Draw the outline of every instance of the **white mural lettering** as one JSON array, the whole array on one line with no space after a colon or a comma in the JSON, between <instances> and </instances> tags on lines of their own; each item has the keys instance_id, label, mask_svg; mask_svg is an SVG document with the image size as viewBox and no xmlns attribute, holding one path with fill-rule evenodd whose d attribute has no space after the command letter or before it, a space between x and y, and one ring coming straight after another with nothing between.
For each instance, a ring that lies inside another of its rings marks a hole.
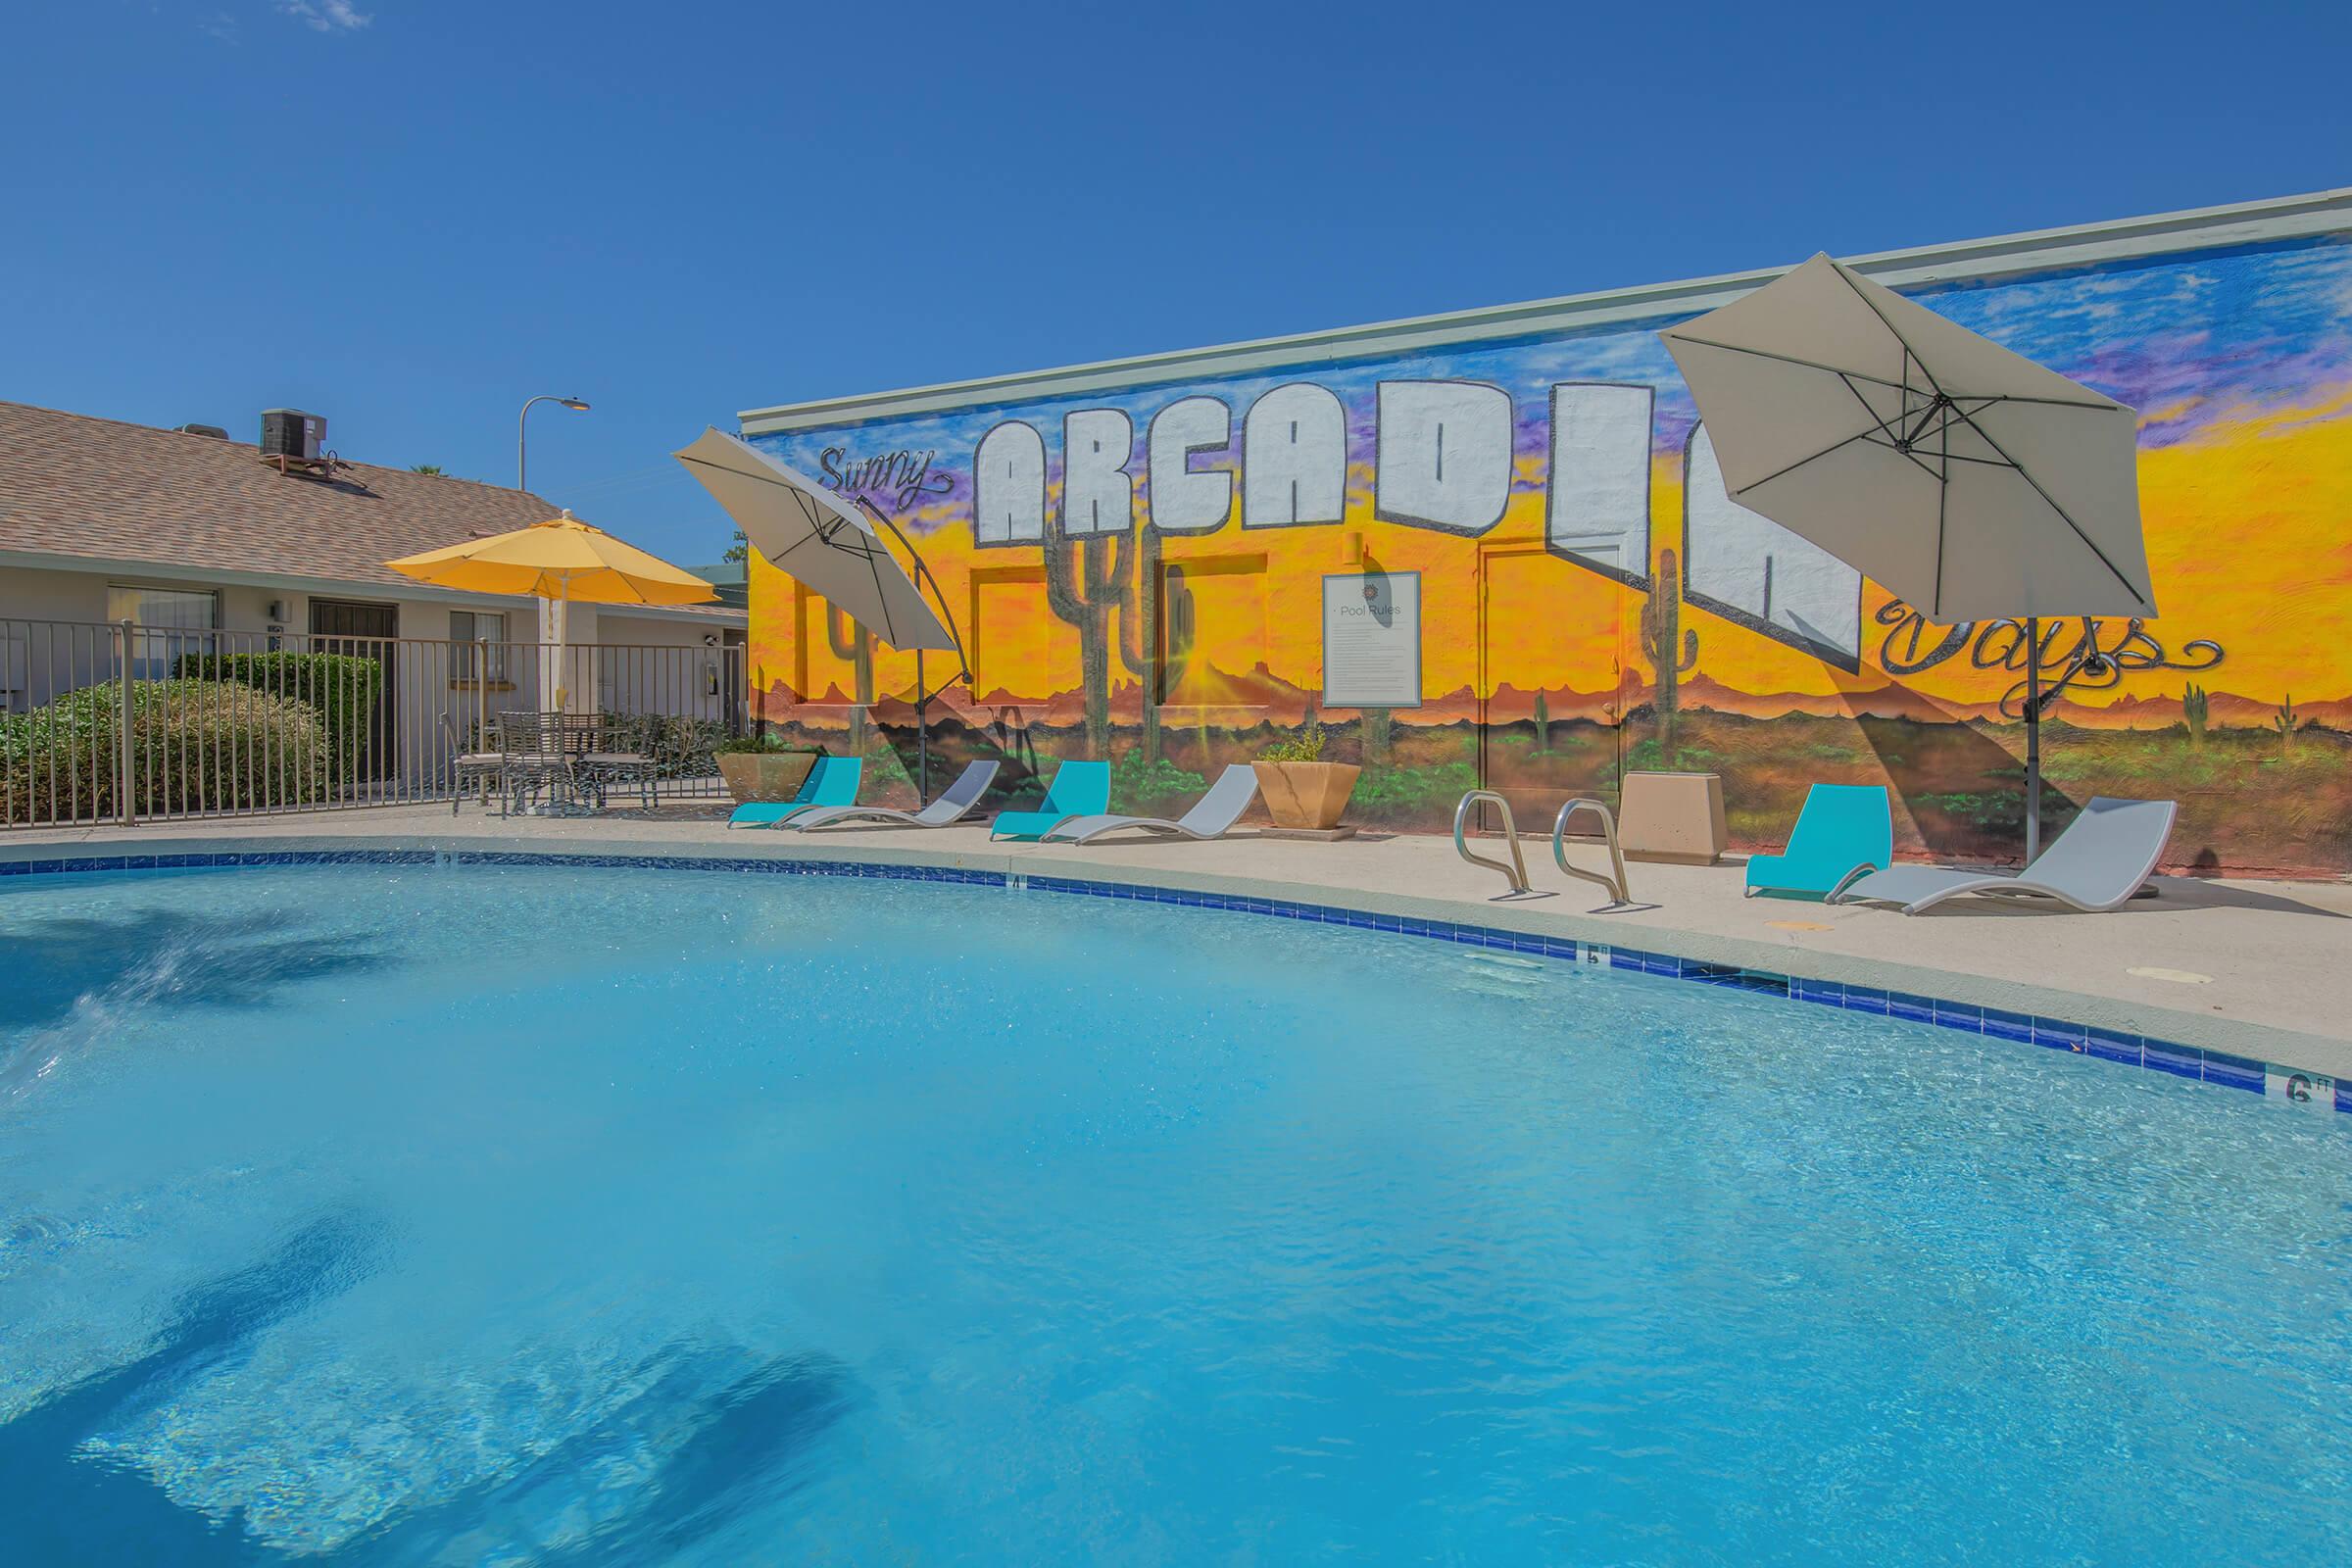
<instances>
[{"instance_id":1,"label":"white mural lettering","mask_svg":"<svg viewBox=\"0 0 2352 1568\"><path fill-rule=\"evenodd\" d=\"M1512 412L1510 396L1500 388L1477 381L1381 381L1377 392L1378 423L1375 514L1379 520L1473 536L1490 530L1502 516L1511 484Z\"/></svg>"},{"instance_id":2,"label":"white mural lettering","mask_svg":"<svg viewBox=\"0 0 2352 1568\"><path fill-rule=\"evenodd\" d=\"M1033 426L1018 420L999 424L986 433L976 450L973 467L975 544L986 546L1040 543L1044 536L1046 502L1046 454L1043 438Z\"/></svg>"},{"instance_id":3,"label":"white mural lettering","mask_svg":"<svg viewBox=\"0 0 2352 1568\"><path fill-rule=\"evenodd\" d=\"M1546 508L1546 541L1554 553L1640 587L1647 582L1649 554L1650 446L1654 391L1647 386L1605 383L1560 383L1550 390L1550 449Z\"/></svg>"},{"instance_id":4,"label":"white mural lettering","mask_svg":"<svg viewBox=\"0 0 2352 1568\"><path fill-rule=\"evenodd\" d=\"M1232 509L1233 475L1225 470L1193 471L1189 461L1196 455L1222 451L1231 443L1232 412L1218 399L1199 395L1182 399L1161 410L1151 421L1147 443L1150 514L1153 526L1163 533L1211 532L1223 524Z\"/></svg>"},{"instance_id":5,"label":"white mural lettering","mask_svg":"<svg viewBox=\"0 0 2352 1568\"><path fill-rule=\"evenodd\" d=\"M1065 416L1061 520L1063 534L1073 536L1124 532L1133 525L1133 480L1125 470L1133 450L1133 426L1128 415L1114 408L1076 411Z\"/></svg>"},{"instance_id":6,"label":"white mural lettering","mask_svg":"<svg viewBox=\"0 0 2352 1568\"><path fill-rule=\"evenodd\" d=\"M1701 424L1693 427L1685 455L1685 544L1687 596L1692 604L1851 670L1858 668L1860 642L1860 573L1776 522L1740 504L1728 494L1709 436Z\"/></svg>"},{"instance_id":7,"label":"white mural lettering","mask_svg":"<svg viewBox=\"0 0 2352 1568\"><path fill-rule=\"evenodd\" d=\"M1245 419L1243 442L1243 521L1249 527L1337 523L1344 518L1347 459L1347 423L1340 398L1321 386L1300 381L1273 388L1254 401Z\"/></svg>"}]
</instances>

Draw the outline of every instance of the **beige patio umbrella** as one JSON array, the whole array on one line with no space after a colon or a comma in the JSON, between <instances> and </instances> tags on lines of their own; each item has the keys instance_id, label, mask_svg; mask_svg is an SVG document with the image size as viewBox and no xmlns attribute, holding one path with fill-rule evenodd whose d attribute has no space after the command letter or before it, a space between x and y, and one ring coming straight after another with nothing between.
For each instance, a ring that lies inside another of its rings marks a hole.
<instances>
[{"instance_id":1,"label":"beige patio umbrella","mask_svg":"<svg viewBox=\"0 0 2352 1568\"><path fill-rule=\"evenodd\" d=\"M890 647L904 651L957 650L957 641L893 555L868 517L823 485L732 435L711 428L675 456L717 500L769 564L799 580L861 623Z\"/></svg>"},{"instance_id":2,"label":"beige patio umbrella","mask_svg":"<svg viewBox=\"0 0 2352 1568\"><path fill-rule=\"evenodd\" d=\"M922 656L926 650L952 652L962 667L956 678L968 678L968 667L958 636L944 615L945 598L911 541L885 514L862 512L818 482L735 436L708 427L702 436L674 454L742 528L748 541L767 563L810 588L892 648L916 653L917 788L927 794L927 689ZM876 527L879 522L907 557L904 567ZM930 581L932 600L925 600L917 579Z\"/></svg>"},{"instance_id":3,"label":"beige patio umbrella","mask_svg":"<svg viewBox=\"0 0 2352 1568\"><path fill-rule=\"evenodd\" d=\"M2023 618L2028 636L2028 860L2039 852L2040 616L2155 614L2135 486L2135 411L1964 327L1821 255L1734 303L1660 333L1692 391L1732 498L1843 560L1938 623Z\"/></svg>"},{"instance_id":4,"label":"beige patio umbrella","mask_svg":"<svg viewBox=\"0 0 2352 1568\"><path fill-rule=\"evenodd\" d=\"M569 694L563 683L569 603L679 606L716 600L715 589L707 581L573 517L566 509L560 516L519 529L386 562L387 567L428 584L473 592L535 596L544 603L542 620L552 644L553 708L565 710Z\"/></svg>"}]
</instances>

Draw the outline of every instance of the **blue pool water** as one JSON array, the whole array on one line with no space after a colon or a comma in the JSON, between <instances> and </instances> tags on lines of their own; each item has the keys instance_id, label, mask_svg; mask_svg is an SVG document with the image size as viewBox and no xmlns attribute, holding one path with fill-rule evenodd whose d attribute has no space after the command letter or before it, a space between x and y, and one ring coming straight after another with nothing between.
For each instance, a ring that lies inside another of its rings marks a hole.
<instances>
[{"instance_id":1,"label":"blue pool water","mask_svg":"<svg viewBox=\"0 0 2352 1568\"><path fill-rule=\"evenodd\" d=\"M1672 981L1241 914L937 885L684 872L334 868L24 880L0 896L0 1562L1427 1564L2345 1561L2352 1553L2352 1124L2074 1055Z\"/></svg>"}]
</instances>

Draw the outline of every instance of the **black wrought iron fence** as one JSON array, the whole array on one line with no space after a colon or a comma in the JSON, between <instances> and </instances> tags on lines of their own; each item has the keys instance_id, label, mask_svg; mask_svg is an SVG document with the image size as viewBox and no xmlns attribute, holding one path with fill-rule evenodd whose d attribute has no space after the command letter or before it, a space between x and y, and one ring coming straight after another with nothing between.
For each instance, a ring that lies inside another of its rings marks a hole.
<instances>
[{"instance_id":1,"label":"black wrought iron fence","mask_svg":"<svg viewBox=\"0 0 2352 1568\"><path fill-rule=\"evenodd\" d=\"M493 749L490 733L504 711L530 710L601 714L652 761L659 797L687 798L723 794L711 748L745 727L745 657L741 647L545 644L233 631L0 618L0 825L40 826L229 816L453 800L460 792L460 758Z\"/></svg>"}]
</instances>

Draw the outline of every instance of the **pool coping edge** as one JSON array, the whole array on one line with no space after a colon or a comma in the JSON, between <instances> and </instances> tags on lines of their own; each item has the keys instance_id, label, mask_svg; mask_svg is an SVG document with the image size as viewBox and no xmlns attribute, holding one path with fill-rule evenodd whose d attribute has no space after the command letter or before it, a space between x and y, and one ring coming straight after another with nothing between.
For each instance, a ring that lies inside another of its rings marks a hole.
<instances>
[{"instance_id":1,"label":"pool coping edge","mask_svg":"<svg viewBox=\"0 0 2352 1568\"><path fill-rule=\"evenodd\" d=\"M2352 1056L2352 1047L2242 1020L2211 1019L2062 990L1697 933L1678 933L1677 954L1620 943L1602 918L1525 908L1491 909L1472 921L1460 902L1155 869L1150 874L1079 861L1070 875L1034 870L1035 861L998 855L795 842L790 854L743 855L730 846L683 845L656 854L641 843L573 841L559 849L523 840L433 840L404 834L380 839L154 840L131 852L38 855L0 847L0 877L301 864L522 865L577 864L941 881L1208 907L1343 925L1777 995L1791 1001L1936 1025L1953 1030L2084 1054L2285 1101L2297 1080L2315 1079L2335 1111L2352 1113L2352 1073L2328 1057Z\"/></svg>"}]
</instances>

